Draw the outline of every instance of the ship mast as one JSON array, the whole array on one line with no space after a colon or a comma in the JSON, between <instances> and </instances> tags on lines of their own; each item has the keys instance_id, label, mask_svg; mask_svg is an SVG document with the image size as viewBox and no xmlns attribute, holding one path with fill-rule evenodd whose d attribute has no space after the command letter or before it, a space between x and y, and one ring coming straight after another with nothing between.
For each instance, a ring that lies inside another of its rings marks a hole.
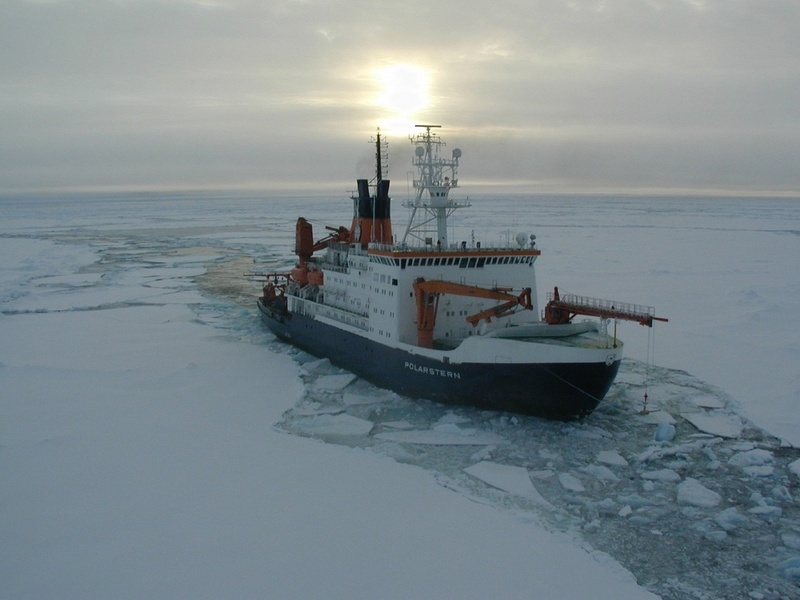
<instances>
[{"instance_id":1,"label":"ship mast","mask_svg":"<svg viewBox=\"0 0 800 600\"><path fill-rule=\"evenodd\" d=\"M423 243L436 244L437 248L446 249L448 245L447 217L458 208L470 206L469 201L459 202L449 198L450 190L458 186L457 172L461 149L455 148L452 152L452 157L448 159L440 156L440 152L445 145L439 136L430 130L440 128L440 125L415 125L425 131L408 138L416 146L414 158L411 163L417 168L418 176L412 183L416 191L414 200L403 204L413 210L401 243L405 244L410 236Z\"/></svg>"},{"instance_id":2,"label":"ship mast","mask_svg":"<svg viewBox=\"0 0 800 600\"><path fill-rule=\"evenodd\" d=\"M374 140L370 140L375 144L376 152L375 156L376 162L376 174L375 185L378 186L384 178L386 174L386 169L388 162L388 142L381 137L380 128L378 128Z\"/></svg>"}]
</instances>

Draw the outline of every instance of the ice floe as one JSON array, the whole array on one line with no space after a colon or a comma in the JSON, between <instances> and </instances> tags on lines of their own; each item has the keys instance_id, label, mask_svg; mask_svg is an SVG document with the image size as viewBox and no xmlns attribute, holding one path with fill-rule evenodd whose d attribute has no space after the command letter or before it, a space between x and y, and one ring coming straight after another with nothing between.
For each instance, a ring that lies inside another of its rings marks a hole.
<instances>
[{"instance_id":1,"label":"ice floe","mask_svg":"<svg viewBox=\"0 0 800 600\"><path fill-rule=\"evenodd\" d=\"M694 478L688 478L677 485L677 502L683 504L687 504L700 507L710 508L716 506L722 501L722 497L716 492L707 488Z\"/></svg>"},{"instance_id":2,"label":"ice floe","mask_svg":"<svg viewBox=\"0 0 800 600\"><path fill-rule=\"evenodd\" d=\"M503 491L532 500L539 505L553 510L553 505L544 499L534 486L525 468L516 466L500 464L487 461L482 461L464 469L465 472Z\"/></svg>"},{"instance_id":3,"label":"ice floe","mask_svg":"<svg viewBox=\"0 0 800 600\"><path fill-rule=\"evenodd\" d=\"M446 446L469 445L491 445L508 443L505 439L500 436L489 433L467 433L460 431L415 430L411 431L381 432L374 436L379 439L413 444Z\"/></svg>"},{"instance_id":4,"label":"ice floe","mask_svg":"<svg viewBox=\"0 0 800 600\"><path fill-rule=\"evenodd\" d=\"M567 490L578 493L585 492L585 488L580 479L574 475L569 473L559 473L558 476L559 483Z\"/></svg>"},{"instance_id":5,"label":"ice floe","mask_svg":"<svg viewBox=\"0 0 800 600\"><path fill-rule=\"evenodd\" d=\"M628 461L615 450L601 450L597 456L597 461L605 464L617 466L628 466Z\"/></svg>"},{"instance_id":6,"label":"ice floe","mask_svg":"<svg viewBox=\"0 0 800 600\"><path fill-rule=\"evenodd\" d=\"M313 384L313 389L317 391L337 392L341 391L355 381L357 377L351 373L341 373L322 376L315 380Z\"/></svg>"},{"instance_id":7,"label":"ice floe","mask_svg":"<svg viewBox=\"0 0 800 600\"><path fill-rule=\"evenodd\" d=\"M743 427L742 421L737 415L721 412L700 412L696 413L681 413L681 416L693 425L700 431L724 438L737 438L741 435Z\"/></svg>"},{"instance_id":8,"label":"ice floe","mask_svg":"<svg viewBox=\"0 0 800 600\"><path fill-rule=\"evenodd\" d=\"M612 482L619 481L619 478L612 470L605 466L601 465L587 465L580 468L581 471L590 475L601 481Z\"/></svg>"},{"instance_id":9,"label":"ice floe","mask_svg":"<svg viewBox=\"0 0 800 600\"><path fill-rule=\"evenodd\" d=\"M660 442L668 442L673 440L675 436L676 430L674 424L670 423L663 422L658 424L654 437L654 440Z\"/></svg>"},{"instance_id":10,"label":"ice floe","mask_svg":"<svg viewBox=\"0 0 800 600\"><path fill-rule=\"evenodd\" d=\"M321 436L362 436L368 434L374 426L372 422L345 414L319 414L312 416L298 417L298 425L311 434Z\"/></svg>"},{"instance_id":11,"label":"ice floe","mask_svg":"<svg viewBox=\"0 0 800 600\"><path fill-rule=\"evenodd\" d=\"M676 482L681 480L681 476L673 469L665 468L661 469L648 471L644 471L639 474L642 479L648 480L670 482Z\"/></svg>"},{"instance_id":12,"label":"ice floe","mask_svg":"<svg viewBox=\"0 0 800 600\"><path fill-rule=\"evenodd\" d=\"M723 530L730 532L747 524L748 520L745 516L741 515L736 507L730 507L718 513L714 520Z\"/></svg>"},{"instance_id":13,"label":"ice floe","mask_svg":"<svg viewBox=\"0 0 800 600\"><path fill-rule=\"evenodd\" d=\"M742 452L738 452L729 458L728 463L733 466L745 468L746 467L770 465L774 462L774 456L772 452L764 449L760 449L756 448Z\"/></svg>"}]
</instances>

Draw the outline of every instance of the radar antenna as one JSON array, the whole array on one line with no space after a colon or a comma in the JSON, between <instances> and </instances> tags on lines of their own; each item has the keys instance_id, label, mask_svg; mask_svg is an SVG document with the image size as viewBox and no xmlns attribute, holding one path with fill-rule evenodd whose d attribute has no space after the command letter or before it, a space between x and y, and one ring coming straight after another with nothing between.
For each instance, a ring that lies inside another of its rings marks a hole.
<instances>
[{"instance_id":1,"label":"radar antenna","mask_svg":"<svg viewBox=\"0 0 800 600\"><path fill-rule=\"evenodd\" d=\"M430 130L441 128L441 125L419 124L415 126L426 131L409 137L410 142L416 146L415 153L412 163L417 169L417 177L412 181L416 191L414 199L403 204L413 210L402 243L406 243L409 235L422 243L428 238L437 240L435 245L444 249L448 247L447 217L459 208L470 206L469 201L460 202L450 198L450 191L458 186L458 177L457 173L461 151L457 148L453 150L451 158L443 158L440 154L445 144L438 135Z\"/></svg>"}]
</instances>

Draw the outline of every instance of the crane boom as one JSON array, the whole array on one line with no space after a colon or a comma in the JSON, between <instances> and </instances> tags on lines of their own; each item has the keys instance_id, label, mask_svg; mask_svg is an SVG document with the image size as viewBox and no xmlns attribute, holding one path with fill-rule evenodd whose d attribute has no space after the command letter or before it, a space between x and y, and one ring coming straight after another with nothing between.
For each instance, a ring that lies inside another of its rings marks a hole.
<instances>
[{"instance_id":1,"label":"crane boom","mask_svg":"<svg viewBox=\"0 0 800 600\"><path fill-rule=\"evenodd\" d=\"M548 295L549 300L545 308L545 320L550 324L569 323L575 315L595 316L606 319L615 319L635 321L645 326L652 327L654 321L668 322L669 319L655 316L655 309L650 307L568 294L561 295L556 286L553 293Z\"/></svg>"},{"instance_id":2,"label":"crane boom","mask_svg":"<svg viewBox=\"0 0 800 600\"><path fill-rule=\"evenodd\" d=\"M532 311L531 288L526 288L517 296L511 293L511 288L485 288L439 280L427 281L423 278L417 278L413 284L417 305L418 346L431 348L433 344L433 334L440 295L449 294L493 300L503 300L503 303L472 315L467 316L466 320L474 327L482 320L490 322L492 318L500 318L513 314L518 307Z\"/></svg>"}]
</instances>

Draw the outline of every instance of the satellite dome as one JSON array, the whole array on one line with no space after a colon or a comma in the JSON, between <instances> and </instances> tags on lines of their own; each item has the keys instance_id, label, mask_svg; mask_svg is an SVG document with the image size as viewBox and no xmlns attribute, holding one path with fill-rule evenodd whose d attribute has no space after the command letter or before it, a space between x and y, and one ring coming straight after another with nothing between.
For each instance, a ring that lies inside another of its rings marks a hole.
<instances>
[{"instance_id":1,"label":"satellite dome","mask_svg":"<svg viewBox=\"0 0 800 600\"><path fill-rule=\"evenodd\" d=\"M457 159L461 157L462 156L462 152L460 148L454 148L452 152L452 156Z\"/></svg>"},{"instance_id":2,"label":"satellite dome","mask_svg":"<svg viewBox=\"0 0 800 600\"><path fill-rule=\"evenodd\" d=\"M421 157L424 155L425 151L423 147L421 146L417 146L415 150L415 153L417 157Z\"/></svg>"},{"instance_id":3,"label":"satellite dome","mask_svg":"<svg viewBox=\"0 0 800 600\"><path fill-rule=\"evenodd\" d=\"M528 239L528 235L525 233L520 232L516 235L515 239L517 243L520 247L524 247Z\"/></svg>"}]
</instances>

